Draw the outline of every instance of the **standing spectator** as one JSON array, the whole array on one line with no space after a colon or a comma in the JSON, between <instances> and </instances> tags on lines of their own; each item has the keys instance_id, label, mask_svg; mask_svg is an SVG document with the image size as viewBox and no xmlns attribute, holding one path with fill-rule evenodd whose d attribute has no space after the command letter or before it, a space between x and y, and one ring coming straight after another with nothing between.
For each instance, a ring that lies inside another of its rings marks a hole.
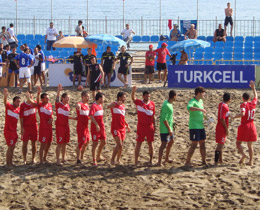
<instances>
[{"instance_id":1,"label":"standing spectator","mask_svg":"<svg viewBox=\"0 0 260 210\"><path fill-rule=\"evenodd\" d=\"M83 62L85 66L86 76L87 78L88 73L88 69L91 64L91 58L93 57L97 58L96 57L93 53L92 55L92 48L88 48L87 53L88 54L83 57ZM89 84L90 86L90 80L89 82L86 78L86 88Z\"/></svg>"},{"instance_id":2,"label":"standing spectator","mask_svg":"<svg viewBox=\"0 0 260 210\"><path fill-rule=\"evenodd\" d=\"M126 23L126 28L124 29L123 30L121 33L123 35L123 39L127 44L127 48L130 49L130 43L132 39L132 34L136 34L135 33L132 28L131 30L128 23L127 25Z\"/></svg>"},{"instance_id":3,"label":"standing spectator","mask_svg":"<svg viewBox=\"0 0 260 210\"><path fill-rule=\"evenodd\" d=\"M44 85L45 83L45 67L46 69L45 60L45 56L43 51L41 47L41 45L36 45L36 46L38 49L39 53L40 53L42 58L41 67L41 75L43 83Z\"/></svg>"},{"instance_id":4,"label":"standing spectator","mask_svg":"<svg viewBox=\"0 0 260 210\"><path fill-rule=\"evenodd\" d=\"M193 39L197 39L197 29L196 31L195 26L196 25L192 24L191 23L190 28L186 33L185 32L184 39L187 39L187 37L188 35L188 39Z\"/></svg>"},{"instance_id":5,"label":"standing spectator","mask_svg":"<svg viewBox=\"0 0 260 210\"><path fill-rule=\"evenodd\" d=\"M225 10L225 14L226 16L224 26L225 24L225 31L226 33L226 28L228 25L229 22L231 26L230 36L231 35L232 37L233 23L232 17L233 13L233 9L230 7L230 3L227 3L227 8Z\"/></svg>"},{"instance_id":6,"label":"standing spectator","mask_svg":"<svg viewBox=\"0 0 260 210\"><path fill-rule=\"evenodd\" d=\"M12 48L12 52L8 55L7 60L8 77L7 82L7 86L10 87L10 81L12 73L14 72L15 76L15 87L17 87L18 80L19 70L15 62L15 57L19 54L16 52L16 48L14 45Z\"/></svg>"},{"instance_id":7,"label":"standing spectator","mask_svg":"<svg viewBox=\"0 0 260 210\"><path fill-rule=\"evenodd\" d=\"M82 26L83 33L82 31L83 37L87 37L88 35L88 34L85 30L84 26Z\"/></svg>"},{"instance_id":8,"label":"standing spectator","mask_svg":"<svg viewBox=\"0 0 260 210\"><path fill-rule=\"evenodd\" d=\"M111 48L109 45L107 48L107 51L102 54L101 63L101 65L103 68L105 76L104 77L104 86L106 87L110 87L110 82L113 71L113 64L115 57L115 56L113 52L111 52ZM107 81L106 79L107 77Z\"/></svg>"},{"instance_id":9,"label":"standing spectator","mask_svg":"<svg viewBox=\"0 0 260 210\"><path fill-rule=\"evenodd\" d=\"M55 27L54 29L54 25L53 22L50 22L50 26L51 27L47 28L45 38L45 44L47 39L47 49L48 51L52 49L51 48L54 50L56 49L53 47L52 46L55 41L56 41L56 37L58 36L58 32L57 31Z\"/></svg>"},{"instance_id":10,"label":"standing spectator","mask_svg":"<svg viewBox=\"0 0 260 210\"><path fill-rule=\"evenodd\" d=\"M3 50L0 48L0 82L2 78L2 65L5 65L7 63L3 62L2 58L2 54Z\"/></svg>"},{"instance_id":11,"label":"standing spectator","mask_svg":"<svg viewBox=\"0 0 260 210\"><path fill-rule=\"evenodd\" d=\"M83 60L83 54L81 53L81 49L79 48L78 47L77 52L74 52L73 61L74 59L74 67L73 84L74 88L75 86L75 81L78 76L78 86L81 85L81 80L83 68L82 66Z\"/></svg>"},{"instance_id":12,"label":"standing spectator","mask_svg":"<svg viewBox=\"0 0 260 210\"><path fill-rule=\"evenodd\" d=\"M64 38L63 32L61 31L59 31L59 35L57 36L57 40L59 40L63 38Z\"/></svg>"},{"instance_id":13,"label":"standing spectator","mask_svg":"<svg viewBox=\"0 0 260 210\"><path fill-rule=\"evenodd\" d=\"M145 57L146 57L145 66L144 82L146 85L148 76L149 78L149 85L151 82L152 78L154 71L155 73L154 69L154 66L155 62L156 52L153 51L153 45L149 45L149 51L147 51Z\"/></svg>"},{"instance_id":14,"label":"standing spectator","mask_svg":"<svg viewBox=\"0 0 260 210\"><path fill-rule=\"evenodd\" d=\"M6 30L9 32L10 38L9 37L8 41L11 47L13 46L18 47L18 40L16 36L15 37L14 28L13 30L14 25L11 23L9 28Z\"/></svg>"},{"instance_id":15,"label":"standing spectator","mask_svg":"<svg viewBox=\"0 0 260 210\"><path fill-rule=\"evenodd\" d=\"M181 38L181 33L178 28L178 25L176 24L174 24L174 28L170 31L170 34L169 38L170 36L170 41L179 41L180 36Z\"/></svg>"},{"instance_id":16,"label":"standing spectator","mask_svg":"<svg viewBox=\"0 0 260 210\"><path fill-rule=\"evenodd\" d=\"M6 31L6 27L4 25L2 28L2 32L0 34L0 40L4 47L9 44L8 41L10 38L11 38L9 33L10 32Z\"/></svg>"},{"instance_id":17,"label":"standing spectator","mask_svg":"<svg viewBox=\"0 0 260 210\"><path fill-rule=\"evenodd\" d=\"M35 86L38 80L39 77L40 82L40 86L42 86L41 71L41 64L43 59L41 53L39 53L39 51L37 47L34 50L34 55L35 59L34 66L34 75L33 73L34 79L33 78L34 82L33 86L34 85Z\"/></svg>"},{"instance_id":18,"label":"standing spectator","mask_svg":"<svg viewBox=\"0 0 260 210\"><path fill-rule=\"evenodd\" d=\"M75 29L76 35L77 36L81 36L82 37L83 36L83 32L82 23L83 23L81 19L80 21L79 19L78 24Z\"/></svg>"},{"instance_id":19,"label":"standing spectator","mask_svg":"<svg viewBox=\"0 0 260 210\"><path fill-rule=\"evenodd\" d=\"M181 52L181 58L179 64L180 65L188 65L188 57L187 53L183 50Z\"/></svg>"},{"instance_id":20,"label":"standing spectator","mask_svg":"<svg viewBox=\"0 0 260 210\"><path fill-rule=\"evenodd\" d=\"M12 52L10 50L10 46L8 43L4 48L2 43L1 42L0 48L4 49L3 50L2 55L2 61L5 62L6 62L8 55Z\"/></svg>"},{"instance_id":21,"label":"standing spectator","mask_svg":"<svg viewBox=\"0 0 260 210\"><path fill-rule=\"evenodd\" d=\"M217 30L216 28L214 35L213 42L222 41L225 43L226 41L226 31L222 28L222 24L219 24L219 26Z\"/></svg>"}]
</instances>

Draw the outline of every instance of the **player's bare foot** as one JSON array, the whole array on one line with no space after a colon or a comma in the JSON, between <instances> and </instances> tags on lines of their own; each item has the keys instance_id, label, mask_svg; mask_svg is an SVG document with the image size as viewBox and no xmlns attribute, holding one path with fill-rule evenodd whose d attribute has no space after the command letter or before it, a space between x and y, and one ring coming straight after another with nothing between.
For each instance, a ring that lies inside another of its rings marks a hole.
<instances>
[{"instance_id":1,"label":"player's bare foot","mask_svg":"<svg viewBox=\"0 0 260 210\"><path fill-rule=\"evenodd\" d=\"M115 165L116 164L114 160L112 160L110 161L111 165Z\"/></svg>"},{"instance_id":2,"label":"player's bare foot","mask_svg":"<svg viewBox=\"0 0 260 210\"><path fill-rule=\"evenodd\" d=\"M244 160L245 160L247 156L245 154L243 155L242 156L242 157L239 162L239 164L244 164Z\"/></svg>"},{"instance_id":3,"label":"player's bare foot","mask_svg":"<svg viewBox=\"0 0 260 210\"><path fill-rule=\"evenodd\" d=\"M165 159L164 164L169 163L173 163L173 160L168 160L170 159L166 160Z\"/></svg>"},{"instance_id":4,"label":"player's bare foot","mask_svg":"<svg viewBox=\"0 0 260 210\"><path fill-rule=\"evenodd\" d=\"M27 165L27 161L24 161L24 165Z\"/></svg>"},{"instance_id":5,"label":"player's bare foot","mask_svg":"<svg viewBox=\"0 0 260 210\"><path fill-rule=\"evenodd\" d=\"M253 163L251 162L247 162L246 165L249 166L253 166Z\"/></svg>"},{"instance_id":6,"label":"player's bare foot","mask_svg":"<svg viewBox=\"0 0 260 210\"><path fill-rule=\"evenodd\" d=\"M67 161L65 159L60 162L64 164L67 162Z\"/></svg>"},{"instance_id":7,"label":"player's bare foot","mask_svg":"<svg viewBox=\"0 0 260 210\"><path fill-rule=\"evenodd\" d=\"M64 164L62 162L58 161L55 163L59 166L62 166Z\"/></svg>"},{"instance_id":8,"label":"player's bare foot","mask_svg":"<svg viewBox=\"0 0 260 210\"><path fill-rule=\"evenodd\" d=\"M163 165L163 164L158 162L156 165L158 167L162 167Z\"/></svg>"},{"instance_id":9,"label":"player's bare foot","mask_svg":"<svg viewBox=\"0 0 260 210\"><path fill-rule=\"evenodd\" d=\"M107 161L106 160L106 158L104 157L99 157L98 159L97 157L97 162Z\"/></svg>"},{"instance_id":10,"label":"player's bare foot","mask_svg":"<svg viewBox=\"0 0 260 210\"><path fill-rule=\"evenodd\" d=\"M123 163L119 160L118 159L116 164L119 165L123 165Z\"/></svg>"}]
</instances>

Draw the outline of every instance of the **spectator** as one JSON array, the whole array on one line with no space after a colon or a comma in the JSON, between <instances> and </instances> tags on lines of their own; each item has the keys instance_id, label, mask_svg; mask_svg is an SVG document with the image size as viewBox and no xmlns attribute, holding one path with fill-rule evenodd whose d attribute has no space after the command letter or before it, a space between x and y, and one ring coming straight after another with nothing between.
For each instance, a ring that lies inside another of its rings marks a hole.
<instances>
[{"instance_id":1,"label":"spectator","mask_svg":"<svg viewBox=\"0 0 260 210\"><path fill-rule=\"evenodd\" d=\"M183 50L181 52L181 58L179 64L180 65L188 65L188 57L187 53Z\"/></svg>"},{"instance_id":2,"label":"spectator","mask_svg":"<svg viewBox=\"0 0 260 210\"><path fill-rule=\"evenodd\" d=\"M42 55L39 51L40 50L36 47L35 46L34 53L35 60L34 65L34 75L33 73L34 79L34 83L33 85L35 86L38 80L39 77L40 82L40 86L42 86L41 71L41 64L43 60Z\"/></svg>"},{"instance_id":3,"label":"spectator","mask_svg":"<svg viewBox=\"0 0 260 210\"><path fill-rule=\"evenodd\" d=\"M77 36L81 36L82 38L83 34L82 23L83 23L81 19L80 21L79 19L78 24L75 29L76 35Z\"/></svg>"},{"instance_id":4,"label":"spectator","mask_svg":"<svg viewBox=\"0 0 260 210\"><path fill-rule=\"evenodd\" d=\"M151 82L152 78L154 71L155 73L154 69L154 66L155 62L156 52L153 51L153 45L149 45L149 51L147 51L145 57L146 57L145 66L144 82L146 85L148 76L149 78L149 85Z\"/></svg>"},{"instance_id":5,"label":"spectator","mask_svg":"<svg viewBox=\"0 0 260 210\"><path fill-rule=\"evenodd\" d=\"M57 40L59 40L63 38L64 38L63 32L61 31L59 31L59 35L57 36Z\"/></svg>"},{"instance_id":6,"label":"spectator","mask_svg":"<svg viewBox=\"0 0 260 210\"><path fill-rule=\"evenodd\" d=\"M88 34L85 30L84 26L82 26L82 32L83 30L82 34L83 32L83 37L87 37L88 35Z\"/></svg>"},{"instance_id":7,"label":"spectator","mask_svg":"<svg viewBox=\"0 0 260 210\"><path fill-rule=\"evenodd\" d=\"M180 36L181 38L181 33L178 29L178 25L176 24L174 24L174 28L170 31L170 35L169 38L170 36L170 41L179 41Z\"/></svg>"},{"instance_id":8,"label":"spectator","mask_svg":"<svg viewBox=\"0 0 260 210\"><path fill-rule=\"evenodd\" d=\"M81 81L83 69L82 65L83 61L83 54L81 53L81 49L79 48L78 47L77 52L74 52L73 60L74 62L74 67L73 84L74 88L75 86L75 81L78 76L78 86L81 85Z\"/></svg>"},{"instance_id":9,"label":"spectator","mask_svg":"<svg viewBox=\"0 0 260 210\"><path fill-rule=\"evenodd\" d=\"M114 53L112 51L111 53L111 48L112 47L108 46L106 52L105 51L102 55L101 62L101 66L103 67L104 75L104 86L106 87L110 87L110 83L112 74L114 69L113 70L113 65L115 57Z\"/></svg>"},{"instance_id":10,"label":"spectator","mask_svg":"<svg viewBox=\"0 0 260 210\"><path fill-rule=\"evenodd\" d=\"M8 46L7 44L4 48L3 43L0 43L0 47L2 50L2 61L5 62L6 62L8 54L10 54L6 51L8 50L5 50L6 46Z\"/></svg>"},{"instance_id":11,"label":"spectator","mask_svg":"<svg viewBox=\"0 0 260 210\"><path fill-rule=\"evenodd\" d=\"M93 63L91 63L91 58L93 57L97 57L93 54L92 53L92 48L88 48L87 53L88 51L87 56L86 54L83 58L83 62L85 66L86 76L87 78L88 73L89 66ZM86 88L89 84L90 86L90 81L88 81L88 78L86 81Z\"/></svg>"},{"instance_id":12,"label":"spectator","mask_svg":"<svg viewBox=\"0 0 260 210\"><path fill-rule=\"evenodd\" d=\"M197 39L197 29L196 31L195 26L196 25L192 24L191 23L190 28L186 33L185 32L184 39L187 39L187 35L189 39Z\"/></svg>"},{"instance_id":13,"label":"spectator","mask_svg":"<svg viewBox=\"0 0 260 210\"><path fill-rule=\"evenodd\" d=\"M218 29L216 29L214 34L213 41L214 42L221 41L226 42L226 31L222 28L222 24L219 24L219 25Z\"/></svg>"},{"instance_id":14,"label":"spectator","mask_svg":"<svg viewBox=\"0 0 260 210\"><path fill-rule=\"evenodd\" d=\"M16 64L15 59L15 57L19 54L16 51L16 47L14 46L12 46L12 52L8 55L7 60L8 77L7 82L7 86L10 87L10 81L13 71L15 75L15 87L17 87L18 81L19 70Z\"/></svg>"},{"instance_id":15,"label":"spectator","mask_svg":"<svg viewBox=\"0 0 260 210\"><path fill-rule=\"evenodd\" d=\"M43 83L44 85L45 83L45 67L46 69L45 60L45 55L41 47L41 45L37 45L36 47L38 48L38 52L40 53L42 58L41 67L41 75Z\"/></svg>"},{"instance_id":16,"label":"spectator","mask_svg":"<svg viewBox=\"0 0 260 210\"><path fill-rule=\"evenodd\" d=\"M132 39L132 34L136 34L135 33L132 28L131 30L128 23L127 25L126 23L126 28L124 29L123 30L121 33L123 35L123 39L127 44L127 48L130 49L130 43Z\"/></svg>"},{"instance_id":17,"label":"spectator","mask_svg":"<svg viewBox=\"0 0 260 210\"><path fill-rule=\"evenodd\" d=\"M6 31L6 27L4 25L2 28L2 32L0 34L0 40L4 47L9 44L8 41L11 37L10 36L9 32Z\"/></svg>"},{"instance_id":18,"label":"spectator","mask_svg":"<svg viewBox=\"0 0 260 210\"><path fill-rule=\"evenodd\" d=\"M15 26L11 23L9 28L7 30L10 36L10 39L9 37L8 41L12 49L12 46L18 47L18 40L15 35L13 27Z\"/></svg>"},{"instance_id":19,"label":"spectator","mask_svg":"<svg viewBox=\"0 0 260 210\"><path fill-rule=\"evenodd\" d=\"M227 3L227 8L225 10L225 14L226 16L224 26L225 24L225 31L226 33L226 28L228 25L229 22L231 26L230 36L231 35L232 37L233 23L232 17L233 13L233 9L230 7L230 3Z\"/></svg>"},{"instance_id":20,"label":"spectator","mask_svg":"<svg viewBox=\"0 0 260 210\"><path fill-rule=\"evenodd\" d=\"M47 49L48 51L52 49L51 48L54 50L56 49L53 47L52 46L55 41L56 41L56 36L57 38L58 33L56 29L55 27L54 29L54 25L53 22L50 22L50 26L51 27L47 28L45 38L45 44L47 39Z\"/></svg>"},{"instance_id":21,"label":"spectator","mask_svg":"<svg viewBox=\"0 0 260 210\"><path fill-rule=\"evenodd\" d=\"M0 82L1 80L3 75L2 74L2 65L5 65L7 63L3 62L2 58L2 54L3 50L4 49L0 48Z\"/></svg>"}]
</instances>

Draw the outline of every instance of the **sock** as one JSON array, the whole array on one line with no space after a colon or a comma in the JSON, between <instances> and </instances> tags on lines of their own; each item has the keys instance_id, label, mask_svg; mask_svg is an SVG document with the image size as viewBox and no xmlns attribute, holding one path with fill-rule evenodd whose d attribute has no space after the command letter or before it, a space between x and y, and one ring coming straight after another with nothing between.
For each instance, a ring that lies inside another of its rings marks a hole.
<instances>
[{"instance_id":1,"label":"sock","mask_svg":"<svg viewBox=\"0 0 260 210\"><path fill-rule=\"evenodd\" d=\"M219 159L220 153L221 152L216 150L215 153L215 163L217 163Z\"/></svg>"}]
</instances>

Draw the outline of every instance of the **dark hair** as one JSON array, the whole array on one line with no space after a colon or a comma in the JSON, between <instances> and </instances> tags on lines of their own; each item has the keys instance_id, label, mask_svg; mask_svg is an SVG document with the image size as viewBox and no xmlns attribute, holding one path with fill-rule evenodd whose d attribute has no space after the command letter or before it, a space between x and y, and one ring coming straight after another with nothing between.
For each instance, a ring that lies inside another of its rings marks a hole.
<instances>
[{"instance_id":1,"label":"dark hair","mask_svg":"<svg viewBox=\"0 0 260 210\"><path fill-rule=\"evenodd\" d=\"M23 43L24 47L28 46L28 44L24 43L24 45Z\"/></svg>"},{"instance_id":2,"label":"dark hair","mask_svg":"<svg viewBox=\"0 0 260 210\"><path fill-rule=\"evenodd\" d=\"M195 91L195 95L198 95L196 94L201 93L206 92L204 88L201 86L200 86L196 88Z\"/></svg>"},{"instance_id":3,"label":"dark hair","mask_svg":"<svg viewBox=\"0 0 260 210\"><path fill-rule=\"evenodd\" d=\"M53 24L53 22L50 22L50 24Z\"/></svg>"},{"instance_id":4,"label":"dark hair","mask_svg":"<svg viewBox=\"0 0 260 210\"><path fill-rule=\"evenodd\" d=\"M107 49L112 48L109 46L107 46Z\"/></svg>"},{"instance_id":5,"label":"dark hair","mask_svg":"<svg viewBox=\"0 0 260 210\"><path fill-rule=\"evenodd\" d=\"M24 48L24 52L25 52L30 48Z\"/></svg>"},{"instance_id":6,"label":"dark hair","mask_svg":"<svg viewBox=\"0 0 260 210\"><path fill-rule=\"evenodd\" d=\"M87 91L82 91L81 96L82 97L86 96L88 93Z\"/></svg>"},{"instance_id":7,"label":"dark hair","mask_svg":"<svg viewBox=\"0 0 260 210\"><path fill-rule=\"evenodd\" d=\"M247 93L243 93L243 97L242 95L243 99L245 99L246 101L249 100L250 95Z\"/></svg>"},{"instance_id":8,"label":"dark hair","mask_svg":"<svg viewBox=\"0 0 260 210\"><path fill-rule=\"evenodd\" d=\"M20 99L20 97L19 96L15 96L13 99L13 103L14 102L18 99Z\"/></svg>"},{"instance_id":9,"label":"dark hair","mask_svg":"<svg viewBox=\"0 0 260 210\"><path fill-rule=\"evenodd\" d=\"M14 44L13 46L12 44L11 49L16 49L17 48Z\"/></svg>"},{"instance_id":10,"label":"dark hair","mask_svg":"<svg viewBox=\"0 0 260 210\"><path fill-rule=\"evenodd\" d=\"M230 93L224 93L223 97L223 101L226 102L228 102L230 99L231 98Z\"/></svg>"},{"instance_id":11,"label":"dark hair","mask_svg":"<svg viewBox=\"0 0 260 210\"><path fill-rule=\"evenodd\" d=\"M43 98L48 95L47 93L42 93L40 97L41 99L45 99Z\"/></svg>"},{"instance_id":12,"label":"dark hair","mask_svg":"<svg viewBox=\"0 0 260 210\"><path fill-rule=\"evenodd\" d=\"M10 27L13 27L15 25L12 23L10 23Z\"/></svg>"},{"instance_id":13,"label":"dark hair","mask_svg":"<svg viewBox=\"0 0 260 210\"><path fill-rule=\"evenodd\" d=\"M67 97L68 95L68 93L63 93L61 96L61 100Z\"/></svg>"},{"instance_id":14,"label":"dark hair","mask_svg":"<svg viewBox=\"0 0 260 210\"><path fill-rule=\"evenodd\" d=\"M2 26L2 30L5 29L7 28L4 26Z\"/></svg>"},{"instance_id":15,"label":"dark hair","mask_svg":"<svg viewBox=\"0 0 260 210\"><path fill-rule=\"evenodd\" d=\"M42 46L38 44L37 46L36 44L36 48L40 49L39 50L43 49L40 47Z\"/></svg>"},{"instance_id":16,"label":"dark hair","mask_svg":"<svg viewBox=\"0 0 260 210\"><path fill-rule=\"evenodd\" d=\"M98 92L95 97L95 100L98 101L99 99L100 98L101 98L105 95L103 93L99 92Z\"/></svg>"},{"instance_id":17,"label":"dark hair","mask_svg":"<svg viewBox=\"0 0 260 210\"><path fill-rule=\"evenodd\" d=\"M78 23L82 23L82 20L79 20Z\"/></svg>"},{"instance_id":18,"label":"dark hair","mask_svg":"<svg viewBox=\"0 0 260 210\"><path fill-rule=\"evenodd\" d=\"M143 96L150 94L150 92L146 90L147 91L143 91Z\"/></svg>"},{"instance_id":19,"label":"dark hair","mask_svg":"<svg viewBox=\"0 0 260 210\"><path fill-rule=\"evenodd\" d=\"M122 97L127 94L124 92L118 92L117 96L117 100L120 100L118 99Z\"/></svg>"},{"instance_id":20,"label":"dark hair","mask_svg":"<svg viewBox=\"0 0 260 210\"><path fill-rule=\"evenodd\" d=\"M169 93L169 99L173 99L176 95L176 91L174 90L170 90Z\"/></svg>"}]
</instances>

